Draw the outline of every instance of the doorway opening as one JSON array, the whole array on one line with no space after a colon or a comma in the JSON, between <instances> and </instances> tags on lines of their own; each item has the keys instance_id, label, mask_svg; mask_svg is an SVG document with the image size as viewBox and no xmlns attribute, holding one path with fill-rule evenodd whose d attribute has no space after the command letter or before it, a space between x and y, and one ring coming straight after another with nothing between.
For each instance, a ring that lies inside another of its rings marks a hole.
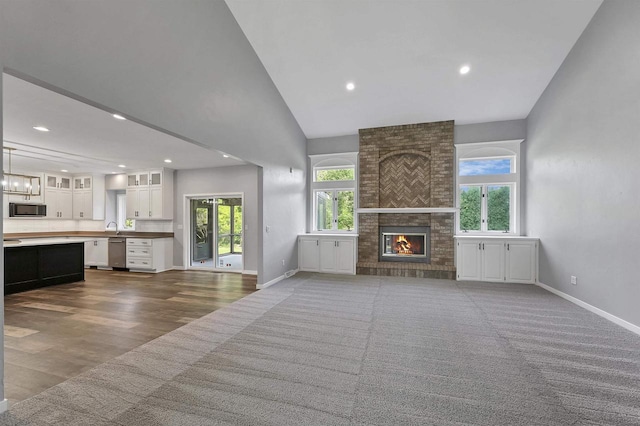
<instances>
[{"instance_id":1,"label":"doorway opening","mask_svg":"<svg viewBox=\"0 0 640 426\"><path fill-rule=\"evenodd\" d=\"M189 268L241 272L243 269L243 215L242 196L213 196L195 197L189 199L190 221L190 256Z\"/></svg>"}]
</instances>

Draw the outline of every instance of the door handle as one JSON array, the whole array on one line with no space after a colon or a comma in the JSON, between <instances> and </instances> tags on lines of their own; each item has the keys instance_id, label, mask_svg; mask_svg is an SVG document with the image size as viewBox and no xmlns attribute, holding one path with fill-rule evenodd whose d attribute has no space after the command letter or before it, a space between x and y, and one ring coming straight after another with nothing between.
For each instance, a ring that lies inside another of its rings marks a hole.
<instances>
[{"instance_id":1,"label":"door handle","mask_svg":"<svg viewBox=\"0 0 640 426\"><path fill-rule=\"evenodd\" d=\"M481 243L479 243L479 250L483 249L481 247Z\"/></svg>"}]
</instances>

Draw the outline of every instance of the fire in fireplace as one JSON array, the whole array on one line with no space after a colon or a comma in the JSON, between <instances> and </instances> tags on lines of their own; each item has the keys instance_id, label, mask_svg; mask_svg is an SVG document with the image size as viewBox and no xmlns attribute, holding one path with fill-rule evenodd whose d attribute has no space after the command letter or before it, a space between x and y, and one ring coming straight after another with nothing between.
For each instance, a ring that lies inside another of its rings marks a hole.
<instances>
[{"instance_id":1,"label":"fire in fireplace","mask_svg":"<svg viewBox=\"0 0 640 426\"><path fill-rule=\"evenodd\" d=\"M404 227L380 227L380 240L381 244L379 257L380 261L417 262L429 263L429 245L430 227L409 226Z\"/></svg>"}]
</instances>

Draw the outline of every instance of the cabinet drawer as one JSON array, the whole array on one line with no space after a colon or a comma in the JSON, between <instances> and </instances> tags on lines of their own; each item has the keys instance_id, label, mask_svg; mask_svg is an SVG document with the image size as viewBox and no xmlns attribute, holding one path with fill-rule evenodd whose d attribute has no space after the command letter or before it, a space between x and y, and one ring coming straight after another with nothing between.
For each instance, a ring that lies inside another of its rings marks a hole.
<instances>
[{"instance_id":1,"label":"cabinet drawer","mask_svg":"<svg viewBox=\"0 0 640 426\"><path fill-rule=\"evenodd\" d=\"M152 246L153 241L152 239L134 238L127 238L127 246Z\"/></svg>"},{"instance_id":2,"label":"cabinet drawer","mask_svg":"<svg viewBox=\"0 0 640 426\"><path fill-rule=\"evenodd\" d=\"M127 261L127 268L144 269L153 269L152 259L140 258L128 258Z\"/></svg>"},{"instance_id":3,"label":"cabinet drawer","mask_svg":"<svg viewBox=\"0 0 640 426\"><path fill-rule=\"evenodd\" d=\"M127 256L130 257L148 258L152 258L152 248L150 247L129 246L128 248L127 246Z\"/></svg>"}]
</instances>

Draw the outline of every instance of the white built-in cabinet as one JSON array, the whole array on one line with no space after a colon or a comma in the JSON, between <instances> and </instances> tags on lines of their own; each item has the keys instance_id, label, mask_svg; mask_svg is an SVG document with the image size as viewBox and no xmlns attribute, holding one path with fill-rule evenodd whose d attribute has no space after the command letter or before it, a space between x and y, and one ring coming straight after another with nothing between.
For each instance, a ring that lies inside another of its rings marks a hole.
<instances>
[{"instance_id":1,"label":"white built-in cabinet","mask_svg":"<svg viewBox=\"0 0 640 426\"><path fill-rule=\"evenodd\" d=\"M304 271L345 274L355 274L356 270L357 252L357 235L347 235L333 234L327 235L305 234L299 236L298 242L299 258L299 270Z\"/></svg>"},{"instance_id":2,"label":"white built-in cabinet","mask_svg":"<svg viewBox=\"0 0 640 426\"><path fill-rule=\"evenodd\" d=\"M47 207L47 218L52 219L105 220L105 179L104 175L69 176L53 174L45 174L44 183L44 201Z\"/></svg>"},{"instance_id":3,"label":"white built-in cabinet","mask_svg":"<svg viewBox=\"0 0 640 426\"><path fill-rule=\"evenodd\" d=\"M93 186L92 182L93 180L91 176L81 176L73 178L73 219L93 219Z\"/></svg>"},{"instance_id":4,"label":"white built-in cabinet","mask_svg":"<svg viewBox=\"0 0 640 426\"><path fill-rule=\"evenodd\" d=\"M126 258L126 266L133 272L139 271L150 272L161 272L172 268L173 260L173 238L159 238L155 239L145 238L126 238L126 245L127 249Z\"/></svg>"},{"instance_id":5,"label":"white built-in cabinet","mask_svg":"<svg viewBox=\"0 0 640 426\"><path fill-rule=\"evenodd\" d=\"M45 182L44 187L45 203L47 207L47 213L46 217L50 219L73 219L73 207L72 178L68 176L45 174Z\"/></svg>"},{"instance_id":6,"label":"white built-in cabinet","mask_svg":"<svg viewBox=\"0 0 640 426\"><path fill-rule=\"evenodd\" d=\"M535 283L537 279L538 261L538 239L529 237L478 237L456 236L456 264L458 280L483 281L502 281L516 283Z\"/></svg>"},{"instance_id":7,"label":"white built-in cabinet","mask_svg":"<svg viewBox=\"0 0 640 426\"><path fill-rule=\"evenodd\" d=\"M98 238L89 241L85 241L85 258L84 260L85 266L89 266L106 267L109 265L108 254L108 238Z\"/></svg>"},{"instance_id":8,"label":"white built-in cabinet","mask_svg":"<svg viewBox=\"0 0 640 426\"><path fill-rule=\"evenodd\" d=\"M160 170L155 170L131 173L127 175L127 187L126 191L127 201L127 218L139 220L173 219L173 170L167 169Z\"/></svg>"}]
</instances>

